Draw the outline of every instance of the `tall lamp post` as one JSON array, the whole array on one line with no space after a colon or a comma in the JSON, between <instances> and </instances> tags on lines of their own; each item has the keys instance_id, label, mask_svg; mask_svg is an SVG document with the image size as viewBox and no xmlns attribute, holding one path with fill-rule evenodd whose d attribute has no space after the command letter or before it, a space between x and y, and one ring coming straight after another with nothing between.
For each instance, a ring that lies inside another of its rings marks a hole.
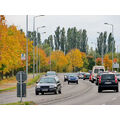
<instances>
[{"instance_id":1,"label":"tall lamp post","mask_svg":"<svg viewBox=\"0 0 120 120\"><path fill-rule=\"evenodd\" d=\"M34 79L35 69L35 34L34 35L33 40L33 77ZM43 16L45 15L37 15L39 16L34 16L33 19L33 34L34 32L35 33L35 23L36 18Z\"/></svg>"},{"instance_id":2,"label":"tall lamp post","mask_svg":"<svg viewBox=\"0 0 120 120\"><path fill-rule=\"evenodd\" d=\"M113 51L114 39L114 25L113 24L105 23L103 24L108 25L112 27L112 35L113 39L112 44L112 72L113 70L113 58L114 60L113 55Z\"/></svg>"},{"instance_id":3,"label":"tall lamp post","mask_svg":"<svg viewBox=\"0 0 120 120\"><path fill-rule=\"evenodd\" d=\"M38 55L38 47L40 47L40 42L38 46L38 30L42 28L45 28L45 26L40 26L42 27L37 27L37 43L36 56L36 73L38 73L38 58L39 60Z\"/></svg>"}]
</instances>

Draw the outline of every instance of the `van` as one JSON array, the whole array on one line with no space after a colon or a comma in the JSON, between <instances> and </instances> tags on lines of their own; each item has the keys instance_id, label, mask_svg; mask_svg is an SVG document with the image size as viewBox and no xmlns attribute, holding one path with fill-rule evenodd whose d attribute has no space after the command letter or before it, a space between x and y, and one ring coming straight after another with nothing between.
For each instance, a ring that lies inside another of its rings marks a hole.
<instances>
[{"instance_id":1,"label":"van","mask_svg":"<svg viewBox=\"0 0 120 120\"><path fill-rule=\"evenodd\" d=\"M105 72L105 67L103 66L94 66L92 70L91 78L91 82L94 83L94 80L95 82L97 78L97 74L100 72Z\"/></svg>"}]
</instances>

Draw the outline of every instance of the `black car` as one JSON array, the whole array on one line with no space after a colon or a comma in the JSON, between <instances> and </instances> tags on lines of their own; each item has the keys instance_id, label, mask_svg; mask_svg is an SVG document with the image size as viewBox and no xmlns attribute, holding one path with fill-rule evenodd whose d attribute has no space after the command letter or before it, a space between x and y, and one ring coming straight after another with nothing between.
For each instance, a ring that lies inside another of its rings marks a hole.
<instances>
[{"instance_id":1,"label":"black car","mask_svg":"<svg viewBox=\"0 0 120 120\"><path fill-rule=\"evenodd\" d=\"M90 73L85 73L83 79L84 80L89 79L90 75Z\"/></svg>"},{"instance_id":2,"label":"black car","mask_svg":"<svg viewBox=\"0 0 120 120\"><path fill-rule=\"evenodd\" d=\"M78 79L77 75L73 74L69 74L68 77L68 85L70 83L74 83L78 84Z\"/></svg>"},{"instance_id":3,"label":"black car","mask_svg":"<svg viewBox=\"0 0 120 120\"><path fill-rule=\"evenodd\" d=\"M52 92L56 94L60 93L61 95L61 84L58 77L56 76L57 77L53 76L49 76L47 77L42 77L39 82L37 82L35 89L35 94L38 95L39 95L40 92L43 96L44 93Z\"/></svg>"},{"instance_id":4,"label":"black car","mask_svg":"<svg viewBox=\"0 0 120 120\"><path fill-rule=\"evenodd\" d=\"M116 74L110 73L104 73L99 77L98 88L98 92L102 92L102 90L116 90L114 91L119 92L119 86L117 78L115 75Z\"/></svg>"}]
</instances>

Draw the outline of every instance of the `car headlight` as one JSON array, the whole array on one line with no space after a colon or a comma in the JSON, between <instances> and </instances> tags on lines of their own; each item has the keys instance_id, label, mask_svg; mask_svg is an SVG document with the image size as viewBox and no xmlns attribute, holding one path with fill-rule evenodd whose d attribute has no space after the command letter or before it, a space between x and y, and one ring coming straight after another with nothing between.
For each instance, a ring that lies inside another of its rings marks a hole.
<instances>
[{"instance_id":1,"label":"car headlight","mask_svg":"<svg viewBox=\"0 0 120 120\"><path fill-rule=\"evenodd\" d=\"M55 85L50 85L49 88L55 88L57 86Z\"/></svg>"}]
</instances>

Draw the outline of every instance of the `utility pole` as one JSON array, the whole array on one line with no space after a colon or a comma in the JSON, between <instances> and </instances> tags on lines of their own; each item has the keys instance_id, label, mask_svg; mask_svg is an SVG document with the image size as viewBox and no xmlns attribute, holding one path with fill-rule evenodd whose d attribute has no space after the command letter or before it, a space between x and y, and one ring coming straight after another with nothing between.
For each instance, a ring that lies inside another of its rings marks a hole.
<instances>
[{"instance_id":1,"label":"utility pole","mask_svg":"<svg viewBox=\"0 0 120 120\"><path fill-rule=\"evenodd\" d=\"M40 17L45 15L37 15L39 16L34 16L33 19L33 31L34 35L33 40L33 79L35 75L34 76L35 72L35 18Z\"/></svg>"}]
</instances>

